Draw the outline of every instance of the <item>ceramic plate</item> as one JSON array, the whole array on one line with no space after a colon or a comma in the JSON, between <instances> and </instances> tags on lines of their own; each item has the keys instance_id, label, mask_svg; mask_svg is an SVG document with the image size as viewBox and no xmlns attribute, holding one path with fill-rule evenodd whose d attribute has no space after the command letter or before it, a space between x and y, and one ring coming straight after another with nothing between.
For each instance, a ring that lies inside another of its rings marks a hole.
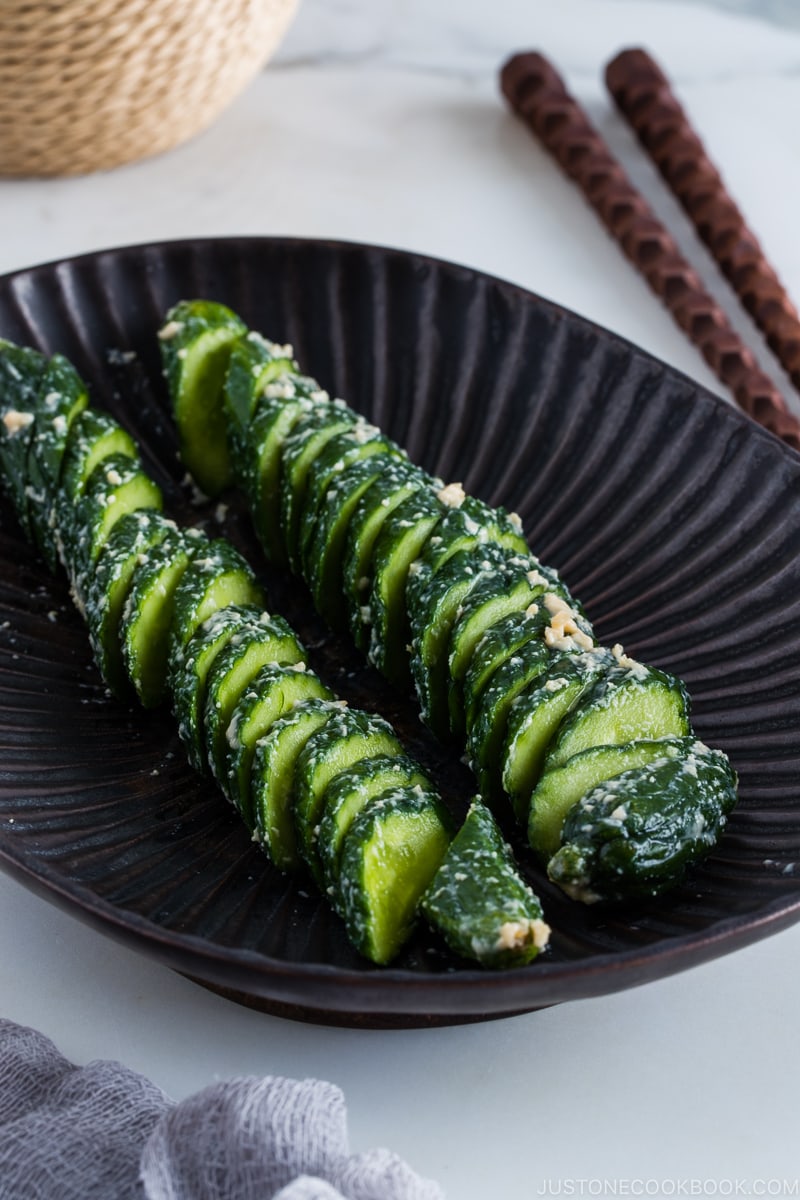
<instances>
[{"instance_id":1,"label":"ceramic plate","mask_svg":"<svg viewBox=\"0 0 800 1200\"><path fill-rule=\"evenodd\" d=\"M524 869L542 896L553 931L551 951L527 969L492 975L457 960L423 930L390 969L376 969L352 952L340 923L303 877L284 877L271 868L214 787L188 768L169 712L144 713L109 699L92 663L86 633L61 576L52 576L25 542L7 505L0 531L0 861L18 878L94 926L209 986L277 1013L348 1024L407 1025L485 1019L620 989L698 964L785 926L800 913L800 458L732 408L629 344L536 296L471 270L405 253L366 246L277 239L235 239L174 243L114 250L16 273L0 281L0 335L70 357L90 384L94 402L107 407L133 431L174 515L228 535L262 569L274 609L288 615L311 650L312 665L349 701L378 708L396 724L456 808L463 810L473 787L467 770L421 730L410 698L393 694L344 642L327 634L299 585L267 571L236 497L198 509L179 465L154 334L167 307L179 298L202 295L233 305L251 326L293 346L304 368L379 424L424 466L487 500L519 511L534 551L561 572L592 617L601 640L682 676L690 687L697 735L729 752L741 777L741 801L716 852L674 894L634 908L606 912L569 902L550 887L518 843Z\"/></svg>"}]
</instances>

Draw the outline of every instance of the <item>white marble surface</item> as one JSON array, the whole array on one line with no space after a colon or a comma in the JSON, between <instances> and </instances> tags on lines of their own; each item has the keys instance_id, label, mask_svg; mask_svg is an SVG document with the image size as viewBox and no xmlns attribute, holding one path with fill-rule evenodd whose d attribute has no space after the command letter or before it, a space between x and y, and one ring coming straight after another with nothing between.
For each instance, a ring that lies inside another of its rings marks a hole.
<instances>
[{"instance_id":1,"label":"white marble surface","mask_svg":"<svg viewBox=\"0 0 800 1200\"><path fill-rule=\"evenodd\" d=\"M339 237L401 246L469 263L528 286L615 329L717 390L703 363L624 262L581 200L499 102L497 66L514 50L539 47L554 60L653 202L675 227L720 296L730 301L676 209L610 109L601 81L602 65L621 46L644 44L664 63L794 297L800 297L800 250L795 215L800 183L796 114L800 106L800 38L797 3L727 1L708 6L660 0L512 0L492 5L471 0L306 0L276 61L207 133L166 156L87 179L0 182L0 271L106 246L192 235L256 233ZM272 1072L332 1079L346 1090L354 1147L388 1144L445 1187L450 1200L568 1194L619 1194L663 1180L665 1195L698 1179L710 1195L775 1179L797 1186L796 1151L800 926L696 971L618 995L480 1026L414 1033L362 1033L297 1025L239 1009L102 937L0 876L0 1014L44 1029L75 1060L115 1056L149 1075L176 1097L231 1074ZM741 319L740 326L754 348L759 340Z\"/></svg>"}]
</instances>

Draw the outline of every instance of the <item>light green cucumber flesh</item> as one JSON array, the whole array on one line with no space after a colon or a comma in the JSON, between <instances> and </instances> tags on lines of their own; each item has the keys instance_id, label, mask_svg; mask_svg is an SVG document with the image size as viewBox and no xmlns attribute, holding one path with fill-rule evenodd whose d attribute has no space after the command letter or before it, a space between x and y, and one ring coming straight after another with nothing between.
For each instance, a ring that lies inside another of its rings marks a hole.
<instances>
[{"instance_id":1,"label":"light green cucumber flesh","mask_svg":"<svg viewBox=\"0 0 800 1200\"><path fill-rule=\"evenodd\" d=\"M376 964L385 965L395 958L413 930L417 917L419 901L441 863L450 840L450 830L438 803L415 796L384 806L369 806L355 818L344 839L336 901L351 940L359 952Z\"/></svg>"},{"instance_id":2,"label":"light green cucumber flesh","mask_svg":"<svg viewBox=\"0 0 800 1200\"><path fill-rule=\"evenodd\" d=\"M298 705L286 717L280 718L270 730L255 746L250 778L252 803L256 828L262 847L276 866L283 871L292 871L301 865L292 809L294 778L297 761L311 736L342 711L342 702L312 700Z\"/></svg>"},{"instance_id":3,"label":"light green cucumber flesh","mask_svg":"<svg viewBox=\"0 0 800 1200\"><path fill-rule=\"evenodd\" d=\"M536 852L548 858L555 853L561 843L561 834L564 821L571 808L589 791L603 782L630 770L661 758L674 757L680 753L683 745L681 738L643 739L619 745L598 745L576 753L559 766L545 771L531 797L528 831L529 843Z\"/></svg>"}]
</instances>

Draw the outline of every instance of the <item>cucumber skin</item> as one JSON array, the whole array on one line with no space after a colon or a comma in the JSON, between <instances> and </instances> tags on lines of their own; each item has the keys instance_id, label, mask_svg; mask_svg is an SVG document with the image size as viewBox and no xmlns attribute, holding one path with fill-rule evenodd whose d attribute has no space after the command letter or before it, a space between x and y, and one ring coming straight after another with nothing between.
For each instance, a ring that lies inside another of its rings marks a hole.
<instances>
[{"instance_id":1,"label":"cucumber skin","mask_svg":"<svg viewBox=\"0 0 800 1200\"><path fill-rule=\"evenodd\" d=\"M464 822L451 843L441 865L421 899L421 912L456 953L491 969L504 969L530 964L547 944L549 929L543 919L541 903L520 874L512 853L491 813L479 797L474 797Z\"/></svg>"},{"instance_id":2,"label":"cucumber skin","mask_svg":"<svg viewBox=\"0 0 800 1200\"><path fill-rule=\"evenodd\" d=\"M39 396L40 384L46 368L46 358L40 352L0 339L0 463L3 469L1 475L4 487L14 507L19 522L28 539L32 540L32 529L29 513L29 489L28 460Z\"/></svg>"},{"instance_id":3,"label":"cucumber skin","mask_svg":"<svg viewBox=\"0 0 800 1200\"><path fill-rule=\"evenodd\" d=\"M685 756L665 760L618 776L587 793L569 812L563 826L562 845L548 863L548 877L571 896L586 903L653 897L676 886L684 877L688 867L709 851L719 838L736 801L737 776L725 754L694 741L692 750Z\"/></svg>"}]
</instances>

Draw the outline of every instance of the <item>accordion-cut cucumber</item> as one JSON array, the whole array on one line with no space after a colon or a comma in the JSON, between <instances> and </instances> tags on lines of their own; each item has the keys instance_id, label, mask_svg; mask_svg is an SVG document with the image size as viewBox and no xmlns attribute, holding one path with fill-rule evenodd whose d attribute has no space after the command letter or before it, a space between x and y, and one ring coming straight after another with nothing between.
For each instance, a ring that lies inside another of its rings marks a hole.
<instances>
[{"instance_id":1,"label":"accordion-cut cucumber","mask_svg":"<svg viewBox=\"0 0 800 1200\"><path fill-rule=\"evenodd\" d=\"M500 666L516 654L530 641L541 642L547 615L541 605L534 602L524 611L511 613L487 629L476 646L465 674L463 685L465 724L468 732L472 729L483 692Z\"/></svg>"},{"instance_id":2,"label":"accordion-cut cucumber","mask_svg":"<svg viewBox=\"0 0 800 1200\"><path fill-rule=\"evenodd\" d=\"M450 729L448 656L451 632L470 592L496 579L501 587L509 564L503 548L490 544L482 544L458 552L449 557L429 579L422 592L412 594L411 581L408 588L407 605L412 638L410 664L422 719L441 740L448 736Z\"/></svg>"},{"instance_id":3,"label":"accordion-cut cucumber","mask_svg":"<svg viewBox=\"0 0 800 1200\"><path fill-rule=\"evenodd\" d=\"M212 301L194 300L181 302L169 310L159 334L163 364L178 426L182 459L200 489L208 496L216 496L232 481L223 405L223 386L233 344L247 333L247 328L240 318L224 305Z\"/></svg>"},{"instance_id":4,"label":"accordion-cut cucumber","mask_svg":"<svg viewBox=\"0 0 800 1200\"><path fill-rule=\"evenodd\" d=\"M444 517L435 532L428 541L419 563L420 582L424 585L427 576L434 574L456 553L472 550L483 545L493 544L523 555L529 555L529 548L524 538L519 518L509 514L503 509L494 509L477 498L466 495L459 484L451 484L439 489L438 496L444 506Z\"/></svg>"},{"instance_id":5,"label":"accordion-cut cucumber","mask_svg":"<svg viewBox=\"0 0 800 1200\"><path fill-rule=\"evenodd\" d=\"M62 465L59 488L59 497L68 516L70 506L75 504L83 494L89 479L98 465L104 460L113 456L124 456L138 462L139 456L137 446L128 432L109 415L88 407L78 415L70 429Z\"/></svg>"},{"instance_id":6,"label":"accordion-cut cucumber","mask_svg":"<svg viewBox=\"0 0 800 1200\"><path fill-rule=\"evenodd\" d=\"M208 763L217 782L224 788L226 783L226 735L235 706L261 668L272 663L289 665L305 661L305 651L289 626L281 617L273 616L269 621L252 629L248 625L234 635L214 660L207 674L203 724Z\"/></svg>"},{"instance_id":7,"label":"accordion-cut cucumber","mask_svg":"<svg viewBox=\"0 0 800 1200\"><path fill-rule=\"evenodd\" d=\"M28 513L28 490L30 486L28 459L40 392L40 387L47 363L46 357L37 351L0 339L0 460L5 488L13 504L22 527L29 539L32 533Z\"/></svg>"},{"instance_id":8,"label":"accordion-cut cucumber","mask_svg":"<svg viewBox=\"0 0 800 1200\"><path fill-rule=\"evenodd\" d=\"M363 810L354 820L343 840L339 877L334 900L345 922L349 937L358 950L378 964L390 962L412 931L417 917L419 901L441 863L451 838L451 824L449 815L436 794L406 787L397 789Z\"/></svg>"},{"instance_id":9,"label":"accordion-cut cucumber","mask_svg":"<svg viewBox=\"0 0 800 1200\"><path fill-rule=\"evenodd\" d=\"M299 850L316 881L322 885L322 868L317 849L318 828L323 810L325 791L334 777L361 759L378 755L401 755L403 748L389 722L363 711L345 708L311 736L298 757L294 777L294 791L293 812Z\"/></svg>"},{"instance_id":10,"label":"accordion-cut cucumber","mask_svg":"<svg viewBox=\"0 0 800 1200\"><path fill-rule=\"evenodd\" d=\"M29 494L31 523L35 539L51 570L55 569L58 559L55 508L63 461L72 424L89 405L86 386L70 362L61 355L54 355L47 363L40 385L40 396L34 421L28 457Z\"/></svg>"},{"instance_id":11,"label":"accordion-cut cucumber","mask_svg":"<svg viewBox=\"0 0 800 1200\"><path fill-rule=\"evenodd\" d=\"M484 687L476 704L467 740L467 753L481 793L485 799L495 801L501 793L503 748L506 737L509 714L518 695L541 677L552 663L552 656L542 640L530 639L499 666Z\"/></svg>"},{"instance_id":12,"label":"accordion-cut cucumber","mask_svg":"<svg viewBox=\"0 0 800 1200\"><path fill-rule=\"evenodd\" d=\"M305 575L318 611L325 616L330 626L335 629L345 629L347 625L347 607L342 578L342 555L350 517L358 503L359 499L394 459L383 453L377 453L358 460L339 473L331 484L320 507L304 547Z\"/></svg>"},{"instance_id":13,"label":"accordion-cut cucumber","mask_svg":"<svg viewBox=\"0 0 800 1200\"><path fill-rule=\"evenodd\" d=\"M240 641L251 633L259 634L266 626L272 635L284 638L284 646L291 652L298 643L293 633L274 621L270 614L254 606L233 606L218 610L200 626L186 645L173 650L170 659L169 687L172 697L173 712L178 723L179 734L185 745L190 763L196 770L201 771L207 766L203 720L208 672L219 653L236 637Z\"/></svg>"},{"instance_id":14,"label":"accordion-cut cucumber","mask_svg":"<svg viewBox=\"0 0 800 1200\"><path fill-rule=\"evenodd\" d=\"M369 645L370 619L364 620L365 606L368 610L372 576L372 552L383 525L397 508L424 485L426 478L419 468L402 458L391 462L370 485L358 501L348 521L343 548L342 585L351 636L359 649L366 653Z\"/></svg>"},{"instance_id":15,"label":"accordion-cut cucumber","mask_svg":"<svg viewBox=\"0 0 800 1200\"><path fill-rule=\"evenodd\" d=\"M538 611L537 601L543 596L548 585L536 561L526 556L514 556L504 568L491 574L468 593L458 611L448 642L448 701L450 730L456 737L463 737L466 730L463 681L475 649L483 634L496 621L513 612Z\"/></svg>"},{"instance_id":16,"label":"accordion-cut cucumber","mask_svg":"<svg viewBox=\"0 0 800 1200\"><path fill-rule=\"evenodd\" d=\"M385 521L376 540L370 563L371 584L368 604L361 608L362 623L370 627L368 655L371 662L389 679L398 684L404 683L409 675L409 645L411 634L405 600L409 569L418 557L427 539L440 520L443 509L433 489L424 484L397 507Z\"/></svg>"},{"instance_id":17,"label":"accordion-cut cucumber","mask_svg":"<svg viewBox=\"0 0 800 1200\"><path fill-rule=\"evenodd\" d=\"M156 707L166 699L168 648L174 608L174 592L193 555L202 551L202 542L206 539L189 536L194 531L172 530L142 558L146 559L135 569L121 618L122 654L126 670L141 703L147 708Z\"/></svg>"},{"instance_id":18,"label":"accordion-cut cucumber","mask_svg":"<svg viewBox=\"0 0 800 1200\"><path fill-rule=\"evenodd\" d=\"M300 526L312 464L327 444L340 433L359 426L367 429L366 423L345 406L333 402L328 405L318 406L300 421L284 441L281 457L280 507L280 523L289 564L297 574L301 569Z\"/></svg>"},{"instance_id":19,"label":"accordion-cut cucumber","mask_svg":"<svg viewBox=\"0 0 800 1200\"><path fill-rule=\"evenodd\" d=\"M340 714L346 706L344 701L309 700L298 704L285 716L280 718L256 744L251 771L251 798L257 835L262 847L277 867L283 871L293 870L301 865L292 810L294 777L297 761L309 738L327 722Z\"/></svg>"},{"instance_id":20,"label":"accordion-cut cucumber","mask_svg":"<svg viewBox=\"0 0 800 1200\"><path fill-rule=\"evenodd\" d=\"M221 538L208 543L203 552L195 556L178 584L174 600L174 615L171 636L171 656L186 645L198 627L216 611L233 605L244 606L263 606L265 597L262 589L248 563L227 539Z\"/></svg>"},{"instance_id":21,"label":"accordion-cut cucumber","mask_svg":"<svg viewBox=\"0 0 800 1200\"><path fill-rule=\"evenodd\" d=\"M401 451L373 425L360 419L356 424L333 437L313 460L309 467L299 533L300 560L303 571L307 570L307 562L304 551L329 488L340 473L360 460L379 454L400 457Z\"/></svg>"},{"instance_id":22,"label":"accordion-cut cucumber","mask_svg":"<svg viewBox=\"0 0 800 1200\"><path fill-rule=\"evenodd\" d=\"M317 844L324 882L329 890L338 884L340 858L342 842L354 819L366 806L399 787L428 791L434 790L432 783L415 762L406 755L379 755L361 759L348 769L334 777L325 792Z\"/></svg>"},{"instance_id":23,"label":"accordion-cut cucumber","mask_svg":"<svg viewBox=\"0 0 800 1200\"><path fill-rule=\"evenodd\" d=\"M132 688L123 659L121 636L121 619L134 574L147 560L149 553L171 533L175 533L178 527L158 510L143 510L129 513L121 518L109 535L87 588L86 617L95 660L105 681L118 698L123 698Z\"/></svg>"},{"instance_id":24,"label":"accordion-cut cucumber","mask_svg":"<svg viewBox=\"0 0 800 1200\"><path fill-rule=\"evenodd\" d=\"M226 734L228 744L226 793L250 829L254 826L251 798L250 776L255 746L259 738L266 734L278 719L299 703L310 700L333 700L333 695L314 672L306 670L303 662L290 666L271 663L262 667L234 707Z\"/></svg>"},{"instance_id":25,"label":"accordion-cut cucumber","mask_svg":"<svg viewBox=\"0 0 800 1200\"><path fill-rule=\"evenodd\" d=\"M223 385L223 405L233 476L241 482L245 469L250 435L250 426L259 400L270 383L297 370L291 346L273 343L251 330L245 337L240 338L233 343Z\"/></svg>"},{"instance_id":26,"label":"accordion-cut cucumber","mask_svg":"<svg viewBox=\"0 0 800 1200\"><path fill-rule=\"evenodd\" d=\"M529 844L541 855L549 859L560 846L563 821L571 809L586 793L615 776L657 760L676 757L686 752L693 738L666 737L654 739L640 739L620 745L596 745L575 754L558 767L545 771L531 797L528 830Z\"/></svg>"},{"instance_id":27,"label":"accordion-cut cucumber","mask_svg":"<svg viewBox=\"0 0 800 1200\"><path fill-rule=\"evenodd\" d=\"M60 525L61 548L66 557L65 564L80 602L84 603L97 559L114 526L128 512L144 510L161 510L163 503L162 493L156 484L141 468L138 462L125 455L112 455L98 464L87 481L84 492L73 511L67 527Z\"/></svg>"},{"instance_id":28,"label":"accordion-cut cucumber","mask_svg":"<svg viewBox=\"0 0 800 1200\"><path fill-rule=\"evenodd\" d=\"M521 876L513 856L492 815L477 796L472 802L465 821L453 838L441 864L421 899L421 910L432 925L441 932L448 944L457 954L474 959L488 968L506 968L524 965L532 961L548 943L550 930L543 918L540 902Z\"/></svg>"},{"instance_id":29,"label":"accordion-cut cucumber","mask_svg":"<svg viewBox=\"0 0 800 1200\"><path fill-rule=\"evenodd\" d=\"M563 720L580 699L614 662L609 652L556 655L549 667L518 695L510 708L503 754L502 784L518 820L527 825L530 798L541 772L543 762L551 742Z\"/></svg>"},{"instance_id":30,"label":"accordion-cut cucumber","mask_svg":"<svg viewBox=\"0 0 800 1200\"><path fill-rule=\"evenodd\" d=\"M584 902L654 896L677 884L690 866L717 842L736 800L736 775L725 755L694 740L686 754L653 762L599 784L574 805L564 821L561 847L548 863L548 875L569 895Z\"/></svg>"},{"instance_id":31,"label":"accordion-cut cucumber","mask_svg":"<svg viewBox=\"0 0 800 1200\"><path fill-rule=\"evenodd\" d=\"M321 390L314 380L303 377L282 377L268 384L258 402L251 422L242 460L243 475L241 483L247 497L256 533L269 561L276 565L285 566L288 560L280 519L281 454L285 440L302 420L317 409L330 407L329 394Z\"/></svg>"},{"instance_id":32,"label":"accordion-cut cucumber","mask_svg":"<svg viewBox=\"0 0 800 1200\"><path fill-rule=\"evenodd\" d=\"M596 745L622 744L639 738L680 737L689 732L688 697L684 685L673 676L630 659L618 653L614 665L581 700L559 731L546 756L544 770L550 770L559 767L576 753Z\"/></svg>"}]
</instances>

